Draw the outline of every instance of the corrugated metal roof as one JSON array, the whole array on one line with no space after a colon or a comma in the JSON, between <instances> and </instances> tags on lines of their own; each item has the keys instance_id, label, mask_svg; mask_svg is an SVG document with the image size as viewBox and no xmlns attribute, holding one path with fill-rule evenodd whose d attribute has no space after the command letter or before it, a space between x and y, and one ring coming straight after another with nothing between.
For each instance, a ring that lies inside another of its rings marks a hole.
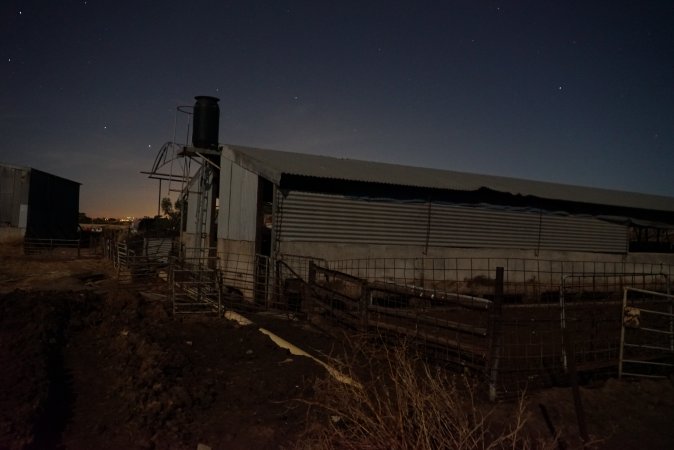
<instances>
[{"instance_id":1,"label":"corrugated metal roof","mask_svg":"<svg viewBox=\"0 0 674 450\"><path fill-rule=\"evenodd\" d=\"M484 188L515 195L534 196L547 199L663 211L674 212L674 198L647 194L577 186L496 176L474 174L451 171L340 158L231 145L224 145L223 156L275 183L279 183L283 174L398 185L416 187L468 191L473 191Z\"/></svg>"}]
</instances>

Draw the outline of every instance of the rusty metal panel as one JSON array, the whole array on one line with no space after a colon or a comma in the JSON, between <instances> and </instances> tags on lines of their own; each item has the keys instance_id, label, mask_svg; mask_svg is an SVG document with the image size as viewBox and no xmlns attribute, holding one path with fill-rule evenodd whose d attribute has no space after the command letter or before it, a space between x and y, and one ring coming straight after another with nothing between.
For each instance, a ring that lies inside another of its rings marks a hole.
<instances>
[{"instance_id":1,"label":"rusty metal panel","mask_svg":"<svg viewBox=\"0 0 674 450\"><path fill-rule=\"evenodd\" d=\"M368 200L293 191L283 198L278 239L285 241L417 245L437 247L537 249L594 252L623 253L627 251L626 227L592 218L563 215L481 206L477 207L425 202L398 202L379 200Z\"/></svg>"}]
</instances>

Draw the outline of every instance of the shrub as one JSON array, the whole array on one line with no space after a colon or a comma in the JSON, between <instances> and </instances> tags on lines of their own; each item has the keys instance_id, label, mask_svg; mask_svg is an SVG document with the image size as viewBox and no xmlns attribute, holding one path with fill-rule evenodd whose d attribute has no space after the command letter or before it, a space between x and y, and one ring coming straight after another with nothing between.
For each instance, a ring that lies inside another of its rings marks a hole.
<instances>
[{"instance_id":1,"label":"shrub","mask_svg":"<svg viewBox=\"0 0 674 450\"><path fill-rule=\"evenodd\" d=\"M360 346L347 363L333 358L332 364L356 382L350 384L342 383L331 377L317 381L307 428L296 448L329 449L466 449L544 448L553 446L554 442L534 442L525 435L524 429L527 417L524 396L515 404L511 422L507 424L489 423L493 405L478 402L475 395L477 382L466 375L451 375L444 370L425 363L405 343L391 347L385 344L375 350L369 345Z\"/></svg>"}]
</instances>

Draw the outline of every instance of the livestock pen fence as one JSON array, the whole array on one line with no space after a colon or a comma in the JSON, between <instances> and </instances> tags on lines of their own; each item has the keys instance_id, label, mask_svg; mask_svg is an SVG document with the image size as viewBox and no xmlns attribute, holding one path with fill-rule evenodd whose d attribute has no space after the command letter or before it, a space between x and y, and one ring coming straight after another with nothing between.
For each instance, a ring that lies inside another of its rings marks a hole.
<instances>
[{"instance_id":1,"label":"livestock pen fence","mask_svg":"<svg viewBox=\"0 0 674 450\"><path fill-rule=\"evenodd\" d=\"M308 282L314 303L325 313L346 326L387 336L403 336L414 342L429 356L451 364L484 373L499 395L513 394L527 387L554 385L566 382L571 362L580 374L616 374L622 361L623 295L629 289L631 306L646 311L669 312L669 316L659 314L659 341L642 333L629 349L631 361L651 362L656 368L669 367L674 350L671 285L672 265L617 262L557 261L483 258L405 259L385 258L332 261L324 266L312 265ZM658 351L648 348L655 345Z\"/></svg>"},{"instance_id":2,"label":"livestock pen fence","mask_svg":"<svg viewBox=\"0 0 674 450\"><path fill-rule=\"evenodd\" d=\"M119 241L115 239L106 239L103 243L103 256L112 262L116 272L117 281L124 285L132 285L136 283L144 283L161 278L167 279L168 275L171 256L176 254L177 242L170 238L139 238L139 239Z\"/></svg>"},{"instance_id":3,"label":"livestock pen fence","mask_svg":"<svg viewBox=\"0 0 674 450\"><path fill-rule=\"evenodd\" d=\"M23 243L24 254L28 256L37 255L43 256L47 255L52 256L59 256L80 257L81 255L82 246L79 239L65 239L25 237Z\"/></svg>"},{"instance_id":4,"label":"livestock pen fence","mask_svg":"<svg viewBox=\"0 0 674 450\"><path fill-rule=\"evenodd\" d=\"M89 234L87 235L82 235L75 239L56 238L46 237L24 236L23 241L23 250L25 255L55 258L75 258L100 256L103 248L102 239L98 236Z\"/></svg>"},{"instance_id":5,"label":"livestock pen fence","mask_svg":"<svg viewBox=\"0 0 674 450\"><path fill-rule=\"evenodd\" d=\"M483 375L490 385L494 395L513 395L525 388L566 383L571 365L581 374L615 374L626 364L625 374L661 374L670 368L674 354L674 325L672 287L673 266L663 264L482 258L386 258L328 261L318 258L290 255L269 256L218 252L215 248L184 251L182 257L173 256L149 258L151 271L167 279L174 313L210 313L219 315L228 310L244 312L275 311L297 316L320 314L341 327L359 332L375 333L386 338L404 338L432 360ZM643 324L650 311L657 311L656 333L646 332L646 326L624 329L627 306L640 311ZM114 251L119 265L127 270L133 279L135 262L147 268L148 254L126 254L119 245ZM626 291L630 305L623 304Z\"/></svg>"},{"instance_id":6,"label":"livestock pen fence","mask_svg":"<svg viewBox=\"0 0 674 450\"><path fill-rule=\"evenodd\" d=\"M219 253L214 249L201 249L198 256L196 252L187 252L190 256L172 261L170 278L173 288L174 313L183 313L200 312L209 307L198 303L209 302L212 313L227 310L254 312L271 310L299 316L305 312L302 307L303 300L306 296L306 289L310 265L314 260L325 264L324 260L299 256L287 255L275 260L267 256L231 253ZM188 291L183 287L190 285L182 283L180 277L184 280L211 280L210 286L203 288L210 292L219 291L217 304L213 301L214 295L210 298ZM185 294L192 300L187 300Z\"/></svg>"},{"instance_id":7,"label":"livestock pen fence","mask_svg":"<svg viewBox=\"0 0 674 450\"><path fill-rule=\"evenodd\" d=\"M566 382L571 362L581 374L617 374L622 350L623 293L630 288L630 306L645 310L671 311L671 266L663 264L475 258L372 259L332 261L293 255L280 255L275 260L266 256L219 253L209 248L202 258L185 259L179 264L173 264L174 312L201 312L206 302L210 312L275 310L295 315L319 314L348 329L395 338L403 337L416 344L427 357L437 361L483 374L500 396L514 394L526 387L547 386ZM674 354L674 340L670 339L656 352L645 350L656 341L628 331L628 361L649 361L659 364ZM661 321L674 325L670 316L659 322L666 336L674 336ZM203 291L188 289L192 284L203 286Z\"/></svg>"}]
</instances>

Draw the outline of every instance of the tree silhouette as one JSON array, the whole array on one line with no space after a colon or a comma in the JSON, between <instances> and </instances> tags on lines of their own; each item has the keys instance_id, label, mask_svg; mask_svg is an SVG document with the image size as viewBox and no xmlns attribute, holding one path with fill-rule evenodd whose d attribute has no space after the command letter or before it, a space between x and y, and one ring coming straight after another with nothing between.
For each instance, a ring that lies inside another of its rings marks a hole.
<instances>
[{"instance_id":1,"label":"tree silhouette","mask_svg":"<svg viewBox=\"0 0 674 450\"><path fill-rule=\"evenodd\" d=\"M161 201L161 209L164 215L164 216L171 217L171 216L173 212L173 205L171 199L168 197L164 197Z\"/></svg>"}]
</instances>

